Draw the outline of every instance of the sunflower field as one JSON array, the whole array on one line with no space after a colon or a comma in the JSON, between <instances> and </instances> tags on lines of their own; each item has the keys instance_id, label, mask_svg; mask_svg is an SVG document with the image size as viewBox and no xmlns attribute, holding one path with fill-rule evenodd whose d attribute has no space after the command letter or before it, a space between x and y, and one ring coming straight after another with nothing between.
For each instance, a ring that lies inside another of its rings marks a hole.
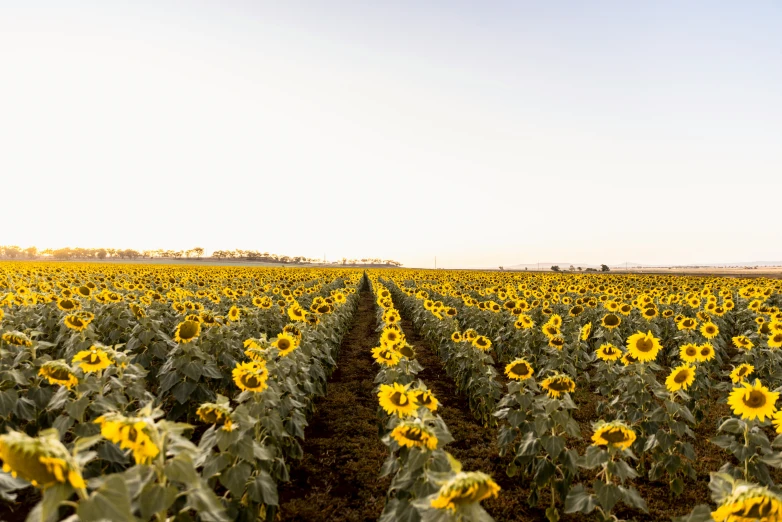
<instances>
[{"instance_id":1,"label":"sunflower field","mask_svg":"<svg viewBox=\"0 0 782 522\"><path fill-rule=\"evenodd\" d=\"M149 521L299 520L283 506L290 495L291 473L307 455L313 416L338 415L350 424L352 412L318 412L334 372L357 362L339 355L350 332L355 332L360 303L369 303L369 347L359 355L374 364L373 382L355 393L371 395L379 444L386 460L376 467L384 495L374 516L383 521L597 520L782 521L782 410L777 409L782 383L782 282L778 280L674 276L371 269L273 268L0 262L0 520ZM326 491L349 496L360 485L344 477ZM469 457L470 446L484 435L492 440L481 460ZM474 424L466 431L453 411L463 406ZM350 459L362 460L359 450L349 448Z\"/></svg>"}]
</instances>

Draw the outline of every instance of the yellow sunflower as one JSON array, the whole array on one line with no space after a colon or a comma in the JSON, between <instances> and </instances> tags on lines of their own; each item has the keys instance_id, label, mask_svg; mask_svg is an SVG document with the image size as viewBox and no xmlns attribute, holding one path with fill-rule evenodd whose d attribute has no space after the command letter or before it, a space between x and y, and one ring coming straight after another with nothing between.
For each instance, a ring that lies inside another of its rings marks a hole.
<instances>
[{"instance_id":1,"label":"yellow sunflower","mask_svg":"<svg viewBox=\"0 0 782 522\"><path fill-rule=\"evenodd\" d=\"M699 361L699 348L697 345L690 343L680 346L680 358L687 363L691 363Z\"/></svg>"},{"instance_id":2,"label":"yellow sunflower","mask_svg":"<svg viewBox=\"0 0 782 522\"><path fill-rule=\"evenodd\" d=\"M11 345L18 346L31 347L33 343L26 334L18 331L14 331L10 332L4 332L0 338L5 342Z\"/></svg>"},{"instance_id":3,"label":"yellow sunflower","mask_svg":"<svg viewBox=\"0 0 782 522\"><path fill-rule=\"evenodd\" d=\"M748 376L754 372L754 366L750 364L742 364L733 369L730 375L731 379L733 383L739 383L747 379Z\"/></svg>"},{"instance_id":4,"label":"yellow sunflower","mask_svg":"<svg viewBox=\"0 0 782 522\"><path fill-rule=\"evenodd\" d=\"M630 448L636 439L636 434L628 425L621 421L614 421L607 423L603 421L599 421L595 426L592 440L594 446L605 446L617 449L624 450Z\"/></svg>"},{"instance_id":5,"label":"yellow sunflower","mask_svg":"<svg viewBox=\"0 0 782 522\"><path fill-rule=\"evenodd\" d=\"M414 389L412 391L415 398L418 403L433 412L436 411L439 405L439 401L435 397L432 391L428 390Z\"/></svg>"},{"instance_id":6,"label":"yellow sunflower","mask_svg":"<svg viewBox=\"0 0 782 522\"><path fill-rule=\"evenodd\" d=\"M590 323L586 323L582 328L580 333L580 337L581 341L587 341L591 332L592 326L591 321Z\"/></svg>"},{"instance_id":7,"label":"yellow sunflower","mask_svg":"<svg viewBox=\"0 0 782 522\"><path fill-rule=\"evenodd\" d=\"M708 343L704 343L698 347L698 356L697 361L703 362L711 360L715 358L715 351L712 345Z\"/></svg>"},{"instance_id":8,"label":"yellow sunflower","mask_svg":"<svg viewBox=\"0 0 782 522\"><path fill-rule=\"evenodd\" d=\"M517 317L517 319L514 323L514 327L517 329L522 329L526 330L529 329L534 328L535 324L534 320L529 316L525 314L522 314Z\"/></svg>"},{"instance_id":9,"label":"yellow sunflower","mask_svg":"<svg viewBox=\"0 0 782 522\"><path fill-rule=\"evenodd\" d=\"M695 330L697 327L697 321L693 318L688 317L684 317L677 321L677 328L680 330Z\"/></svg>"},{"instance_id":10,"label":"yellow sunflower","mask_svg":"<svg viewBox=\"0 0 782 522\"><path fill-rule=\"evenodd\" d=\"M411 447L425 448L431 450L437 449L438 440L434 432L424 425L424 423L418 419L402 421L399 425L395 427L390 436L394 440L402 447Z\"/></svg>"},{"instance_id":11,"label":"yellow sunflower","mask_svg":"<svg viewBox=\"0 0 782 522\"><path fill-rule=\"evenodd\" d=\"M288 333L283 332L278 335L276 340L271 344L279 350L279 355L284 357L290 354L298 347L299 343L297 338L292 335Z\"/></svg>"},{"instance_id":12,"label":"yellow sunflower","mask_svg":"<svg viewBox=\"0 0 782 522\"><path fill-rule=\"evenodd\" d=\"M200 321L185 320L177 325L174 335L174 341L181 344L184 344L192 341L200 335L201 325Z\"/></svg>"},{"instance_id":13,"label":"yellow sunflower","mask_svg":"<svg viewBox=\"0 0 782 522\"><path fill-rule=\"evenodd\" d=\"M492 345L491 340L485 336L479 335L471 342L472 346L480 350L485 352L490 350Z\"/></svg>"},{"instance_id":14,"label":"yellow sunflower","mask_svg":"<svg viewBox=\"0 0 782 522\"><path fill-rule=\"evenodd\" d=\"M541 387L546 390L550 398L559 398L564 393L570 393L575 391L576 386L574 381L569 376L562 374L557 374L546 379L540 383Z\"/></svg>"},{"instance_id":15,"label":"yellow sunflower","mask_svg":"<svg viewBox=\"0 0 782 522\"><path fill-rule=\"evenodd\" d=\"M659 341L650 331L646 334L638 332L630 336L627 340L628 353L641 362L647 362L655 360L661 348Z\"/></svg>"},{"instance_id":16,"label":"yellow sunflower","mask_svg":"<svg viewBox=\"0 0 782 522\"><path fill-rule=\"evenodd\" d=\"M462 335L460 332L456 331L452 333L451 338L452 341L458 343L462 341Z\"/></svg>"},{"instance_id":17,"label":"yellow sunflower","mask_svg":"<svg viewBox=\"0 0 782 522\"><path fill-rule=\"evenodd\" d=\"M242 391L261 392L267 388L268 372L265 362L253 360L249 362L240 363L232 370L232 374L234 382Z\"/></svg>"},{"instance_id":18,"label":"yellow sunflower","mask_svg":"<svg viewBox=\"0 0 782 522\"><path fill-rule=\"evenodd\" d=\"M534 373L533 366L523 358L518 358L505 366L505 375L510 379L521 381L533 377Z\"/></svg>"},{"instance_id":19,"label":"yellow sunflower","mask_svg":"<svg viewBox=\"0 0 782 522\"><path fill-rule=\"evenodd\" d=\"M747 336L743 335L739 335L732 338L733 345L737 348L745 350L751 350L754 346L751 340Z\"/></svg>"},{"instance_id":20,"label":"yellow sunflower","mask_svg":"<svg viewBox=\"0 0 782 522\"><path fill-rule=\"evenodd\" d=\"M38 375L47 379L48 382L53 385L61 385L67 387L69 389L78 384L78 379L71 368L65 361L62 360L46 361L39 370Z\"/></svg>"},{"instance_id":21,"label":"yellow sunflower","mask_svg":"<svg viewBox=\"0 0 782 522\"><path fill-rule=\"evenodd\" d=\"M57 307L61 310L67 312L74 312L80 309L81 307L80 303L74 299L64 298L62 299L58 299L57 303Z\"/></svg>"},{"instance_id":22,"label":"yellow sunflower","mask_svg":"<svg viewBox=\"0 0 782 522\"><path fill-rule=\"evenodd\" d=\"M413 415L416 411L419 405L415 393L399 383L394 383L391 385L381 384L378 395L380 406L390 415L395 415L402 417Z\"/></svg>"},{"instance_id":23,"label":"yellow sunflower","mask_svg":"<svg viewBox=\"0 0 782 522\"><path fill-rule=\"evenodd\" d=\"M229 310L227 316L228 320L233 322L238 321L240 318L241 314L240 310L236 306L232 306Z\"/></svg>"},{"instance_id":24,"label":"yellow sunflower","mask_svg":"<svg viewBox=\"0 0 782 522\"><path fill-rule=\"evenodd\" d=\"M609 343L603 343L596 351L597 358L608 362L617 360L621 358L623 354L622 350L615 346Z\"/></svg>"},{"instance_id":25,"label":"yellow sunflower","mask_svg":"<svg viewBox=\"0 0 782 522\"><path fill-rule=\"evenodd\" d=\"M680 390L685 390L694 382L695 376L695 367L691 366L688 364L683 364L671 370L671 371L665 382L666 387L669 392L674 392Z\"/></svg>"},{"instance_id":26,"label":"yellow sunflower","mask_svg":"<svg viewBox=\"0 0 782 522\"><path fill-rule=\"evenodd\" d=\"M222 429L225 431L231 431L235 428L231 418L231 409L226 404L210 403L204 403L199 406L196 412L197 415L202 422L209 424L222 425Z\"/></svg>"},{"instance_id":27,"label":"yellow sunflower","mask_svg":"<svg viewBox=\"0 0 782 522\"><path fill-rule=\"evenodd\" d=\"M389 309L384 312L382 316L382 322L386 324L393 324L401 322L401 317L398 311L394 309Z\"/></svg>"},{"instance_id":28,"label":"yellow sunflower","mask_svg":"<svg viewBox=\"0 0 782 522\"><path fill-rule=\"evenodd\" d=\"M717 325L710 321L703 324L700 329L701 334L707 339L712 339L719 334L719 329Z\"/></svg>"},{"instance_id":29,"label":"yellow sunflower","mask_svg":"<svg viewBox=\"0 0 782 522\"><path fill-rule=\"evenodd\" d=\"M777 332L772 335L770 335L767 341L769 348L776 349L782 347L782 332Z\"/></svg>"},{"instance_id":30,"label":"yellow sunflower","mask_svg":"<svg viewBox=\"0 0 782 522\"><path fill-rule=\"evenodd\" d=\"M372 355L376 362L382 365L389 366L396 366L401 359L401 355L399 352L383 346L379 346L372 349Z\"/></svg>"},{"instance_id":31,"label":"yellow sunflower","mask_svg":"<svg viewBox=\"0 0 782 522\"><path fill-rule=\"evenodd\" d=\"M621 318L613 313L605 314L601 320L601 325L605 328L610 329L614 329L618 327L621 323Z\"/></svg>"},{"instance_id":32,"label":"yellow sunflower","mask_svg":"<svg viewBox=\"0 0 782 522\"><path fill-rule=\"evenodd\" d=\"M296 321L306 321L307 313L302 307L295 303L288 308L288 316L291 320Z\"/></svg>"},{"instance_id":33,"label":"yellow sunflower","mask_svg":"<svg viewBox=\"0 0 782 522\"><path fill-rule=\"evenodd\" d=\"M467 504L474 504L488 498L497 497L500 487L487 475L481 472L459 472L446 483L442 485L435 498L430 503L431 507L439 509L445 509L454 512L461 506Z\"/></svg>"},{"instance_id":34,"label":"yellow sunflower","mask_svg":"<svg viewBox=\"0 0 782 522\"><path fill-rule=\"evenodd\" d=\"M711 513L711 518L716 522L774 522L782 520L782 497L764 487L739 481L730 495L722 501L716 510Z\"/></svg>"},{"instance_id":35,"label":"yellow sunflower","mask_svg":"<svg viewBox=\"0 0 782 522\"><path fill-rule=\"evenodd\" d=\"M766 387L762 385L759 379L756 379L754 385L744 381L730 393L727 403L731 406L734 414L738 415L745 420L751 420L756 418L763 422L766 417L771 417L776 410L775 403L779 396L779 392L772 392Z\"/></svg>"},{"instance_id":36,"label":"yellow sunflower","mask_svg":"<svg viewBox=\"0 0 782 522\"><path fill-rule=\"evenodd\" d=\"M159 454L160 450L154 439L158 438L156 428L150 418L126 417L118 413L113 412L97 418L94 422L100 425L102 436L115 444L119 444L122 450L131 450L137 464L148 464Z\"/></svg>"},{"instance_id":37,"label":"yellow sunflower","mask_svg":"<svg viewBox=\"0 0 782 522\"><path fill-rule=\"evenodd\" d=\"M97 372L109 367L113 363L105 350L100 345L92 345L89 350L80 351L73 357L72 362L76 367L80 367L85 373Z\"/></svg>"},{"instance_id":38,"label":"yellow sunflower","mask_svg":"<svg viewBox=\"0 0 782 522\"><path fill-rule=\"evenodd\" d=\"M80 316L76 314L70 314L64 317L64 324L70 329L74 330L78 332L85 330L90 323L90 321L85 319Z\"/></svg>"},{"instance_id":39,"label":"yellow sunflower","mask_svg":"<svg viewBox=\"0 0 782 522\"><path fill-rule=\"evenodd\" d=\"M30 437L24 433L13 431L0 436L0 456L3 471L10 474L14 477L19 477L30 482L33 486L45 489L58 483L66 483L77 489L82 490L86 487L78 464L70 453L60 441L58 433L54 430L48 430L40 433L38 437Z\"/></svg>"}]
</instances>

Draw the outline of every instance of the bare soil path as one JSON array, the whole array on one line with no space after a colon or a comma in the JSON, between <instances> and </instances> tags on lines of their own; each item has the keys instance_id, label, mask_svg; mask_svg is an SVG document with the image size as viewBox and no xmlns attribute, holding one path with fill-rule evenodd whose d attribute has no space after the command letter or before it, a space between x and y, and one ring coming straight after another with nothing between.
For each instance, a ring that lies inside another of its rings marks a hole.
<instances>
[{"instance_id":1,"label":"bare soil path","mask_svg":"<svg viewBox=\"0 0 782 522\"><path fill-rule=\"evenodd\" d=\"M377 414L378 403L373 390L377 368L372 365L371 348L377 344L376 321L372 294L363 288L354 323L342 342L336 368L328 384L327 395L318 400L316 412L305 432L304 457L291 471L291 482L280 486L280 521L375 521L381 515L390 479L378 479L381 467L388 454L378 435Z\"/></svg>"}]
</instances>

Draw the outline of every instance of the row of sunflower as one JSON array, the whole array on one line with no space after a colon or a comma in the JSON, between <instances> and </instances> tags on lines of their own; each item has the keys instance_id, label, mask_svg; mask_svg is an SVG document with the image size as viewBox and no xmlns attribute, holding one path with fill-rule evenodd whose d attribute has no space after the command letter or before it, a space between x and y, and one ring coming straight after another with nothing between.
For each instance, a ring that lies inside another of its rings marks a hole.
<instances>
[{"instance_id":1,"label":"row of sunflower","mask_svg":"<svg viewBox=\"0 0 782 522\"><path fill-rule=\"evenodd\" d=\"M19 490L32 486L41 488L42 499L34 508L35 520L56 520L75 514L82 520L166 520L173 516L213 520L274 520L277 503L277 483L288 480L288 464L302 455L300 442L316 396L323 394L341 340L355 312L361 272L350 270L313 270L21 263L0 265L0 303L0 421L5 434L0 436L0 456L3 466L0 495L12 503Z\"/></svg>"},{"instance_id":2,"label":"row of sunflower","mask_svg":"<svg viewBox=\"0 0 782 522\"><path fill-rule=\"evenodd\" d=\"M371 287L376 299L380 337L378 346L372 350L373 357L380 366L376 379L384 444L388 446L390 452L381 472L381 476L393 476L380 522L428 520L474 522L493 520L480 505L481 500L497 496L500 488L489 476L481 472L465 472L458 461L443 448L454 439L437 411L439 403L434 395L416 375L423 369L415 357L414 348L407 342L401 326L401 315L394 306L390 291L376 279L371 278Z\"/></svg>"},{"instance_id":3,"label":"row of sunflower","mask_svg":"<svg viewBox=\"0 0 782 522\"><path fill-rule=\"evenodd\" d=\"M696 480L695 432L715 404L728 403L737 417L722 417L712 442L733 455L712 478L716 511L701 505L691 514L692 520L744 520L736 514L758 512L773 519L780 506L770 468L782 466L782 440L768 441L769 424L782 425L782 414L775 414L778 391L771 391L757 377L777 388L782 384L782 361L777 351L782 344L782 298L779 281L708 278L575 276L391 271L382 274L394 297L403 300L403 310L444 355L451 353L460 345L472 348L474 359L489 367L493 362L488 350L504 363L509 388L495 415L502 421L498 434L501 454L511 456L508 473L528 477L531 485L530 504L538 504L541 490L550 490L549 520L558 520L560 504L566 512L597 512L604 518L616 517L615 506L619 501L641 511L647 509L643 498L624 482L631 480L665 481L674 496L683 492L686 482ZM578 388L598 401L591 445L582 455L574 449L581 437L579 426L571 414L578 408L571 395ZM577 483L582 474L595 477L591 484ZM494 295L503 300L502 304L484 298Z\"/></svg>"}]
</instances>

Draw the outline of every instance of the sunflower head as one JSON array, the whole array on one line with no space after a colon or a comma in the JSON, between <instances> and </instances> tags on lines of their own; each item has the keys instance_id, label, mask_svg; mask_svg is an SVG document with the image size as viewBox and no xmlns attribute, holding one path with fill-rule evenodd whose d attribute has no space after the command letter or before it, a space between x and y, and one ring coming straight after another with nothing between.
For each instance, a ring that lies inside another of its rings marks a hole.
<instances>
[{"instance_id":1,"label":"sunflower head","mask_svg":"<svg viewBox=\"0 0 782 522\"><path fill-rule=\"evenodd\" d=\"M638 332L630 336L627 340L627 344L628 352L636 359L641 362L647 362L655 360L661 348L659 340L649 331L648 333Z\"/></svg>"},{"instance_id":2,"label":"sunflower head","mask_svg":"<svg viewBox=\"0 0 782 522\"><path fill-rule=\"evenodd\" d=\"M581 341L587 341L591 332L592 327L592 323L590 322L591 323L586 323L582 328L580 333L580 337Z\"/></svg>"},{"instance_id":3,"label":"sunflower head","mask_svg":"<svg viewBox=\"0 0 782 522\"><path fill-rule=\"evenodd\" d=\"M456 331L452 333L451 338L452 341L458 343L462 341L462 336L461 332L457 331Z\"/></svg>"},{"instance_id":4,"label":"sunflower head","mask_svg":"<svg viewBox=\"0 0 782 522\"><path fill-rule=\"evenodd\" d=\"M463 505L474 504L491 497L497 497L500 489L490 476L480 472L459 472L441 487L436 496L430 503L431 507L438 509L445 509L454 512Z\"/></svg>"},{"instance_id":5,"label":"sunflower head","mask_svg":"<svg viewBox=\"0 0 782 522\"><path fill-rule=\"evenodd\" d=\"M487 337L480 335L473 339L471 345L480 350L485 352L490 350L492 345L491 340Z\"/></svg>"},{"instance_id":6,"label":"sunflower head","mask_svg":"<svg viewBox=\"0 0 782 522\"><path fill-rule=\"evenodd\" d=\"M714 322L708 321L703 324L700 329L701 334L707 339L712 339L717 336L719 332L719 328Z\"/></svg>"},{"instance_id":7,"label":"sunflower head","mask_svg":"<svg viewBox=\"0 0 782 522\"><path fill-rule=\"evenodd\" d=\"M77 489L84 489L86 486L77 463L60 441L57 431L47 430L35 437L31 437L21 432L12 431L0 436L0 456L3 471L10 473L15 477L20 477L30 482L37 487L44 488L59 483L66 483Z\"/></svg>"},{"instance_id":8,"label":"sunflower head","mask_svg":"<svg viewBox=\"0 0 782 522\"><path fill-rule=\"evenodd\" d=\"M237 387L244 391L261 392L267 388L268 372L265 361L254 360L249 362L238 363L232 371L233 380Z\"/></svg>"},{"instance_id":9,"label":"sunflower head","mask_svg":"<svg viewBox=\"0 0 782 522\"><path fill-rule=\"evenodd\" d=\"M770 522L782 519L782 497L768 489L761 486L740 481L735 481L731 493L722 499L717 509L711 513L711 518L716 522Z\"/></svg>"},{"instance_id":10,"label":"sunflower head","mask_svg":"<svg viewBox=\"0 0 782 522\"><path fill-rule=\"evenodd\" d=\"M412 419L408 420L403 420L395 427L391 433L391 438L397 442L400 447L419 448L425 448L429 450L435 450L438 444L438 440L435 433L429 428L419 419Z\"/></svg>"},{"instance_id":11,"label":"sunflower head","mask_svg":"<svg viewBox=\"0 0 782 522\"><path fill-rule=\"evenodd\" d=\"M610 329L614 329L618 327L621 323L621 318L613 313L609 313L604 315L601 321L601 325L605 328Z\"/></svg>"},{"instance_id":12,"label":"sunflower head","mask_svg":"<svg viewBox=\"0 0 782 522\"><path fill-rule=\"evenodd\" d=\"M615 361L621 358L623 354L622 350L612 344L608 343L604 343L598 348L596 352L597 358L608 362Z\"/></svg>"},{"instance_id":13,"label":"sunflower head","mask_svg":"<svg viewBox=\"0 0 782 522\"><path fill-rule=\"evenodd\" d=\"M562 350L565 344L565 340L563 336L558 334L549 338L548 346L555 348L558 350Z\"/></svg>"},{"instance_id":14,"label":"sunflower head","mask_svg":"<svg viewBox=\"0 0 782 522\"><path fill-rule=\"evenodd\" d=\"M78 314L70 314L66 315L63 321L68 328L78 332L85 330L91 321Z\"/></svg>"},{"instance_id":15,"label":"sunflower head","mask_svg":"<svg viewBox=\"0 0 782 522\"><path fill-rule=\"evenodd\" d=\"M750 338L744 335L740 335L732 338L732 342L735 347L739 349L747 350L751 350L754 346Z\"/></svg>"},{"instance_id":16,"label":"sunflower head","mask_svg":"<svg viewBox=\"0 0 782 522\"><path fill-rule=\"evenodd\" d=\"M636 434L628 425L621 421L616 420L608 423L600 421L594 426L594 433L592 437L593 445L598 446L604 446L621 450L628 449L636 439Z\"/></svg>"},{"instance_id":17,"label":"sunflower head","mask_svg":"<svg viewBox=\"0 0 782 522\"><path fill-rule=\"evenodd\" d=\"M429 410L433 412L436 411L439 405L439 402L436 398L431 390L425 389L414 389L413 394L416 400L420 405L425 406Z\"/></svg>"},{"instance_id":18,"label":"sunflower head","mask_svg":"<svg viewBox=\"0 0 782 522\"><path fill-rule=\"evenodd\" d=\"M760 380L756 379L753 385L748 382L743 382L730 393L727 401L734 413L739 416L744 420L749 420L758 419L762 422L765 421L766 417L770 417L775 413L776 409L775 403L779 396L779 392L773 392L761 384Z\"/></svg>"},{"instance_id":19,"label":"sunflower head","mask_svg":"<svg viewBox=\"0 0 782 522\"><path fill-rule=\"evenodd\" d=\"M32 340L25 334L21 332L17 331L13 331L9 332L4 332L1 337L3 341L11 345L17 346L30 347L33 345Z\"/></svg>"},{"instance_id":20,"label":"sunflower head","mask_svg":"<svg viewBox=\"0 0 782 522\"><path fill-rule=\"evenodd\" d=\"M70 366L63 360L46 361L39 370L38 375L47 379L48 382L53 385L60 385L71 388L79 383L78 379Z\"/></svg>"},{"instance_id":21,"label":"sunflower head","mask_svg":"<svg viewBox=\"0 0 782 522\"><path fill-rule=\"evenodd\" d=\"M708 343L704 343L698 347L698 353L697 360L703 362L711 360L715 358L715 351L713 346Z\"/></svg>"},{"instance_id":22,"label":"sunflower head","mask_svg":"<svg viewBox=\"0 0 782 522\"><path fill-rule=\"evenodd\" d=\"M529 362L522 358L518 358L505 366L505 375L510 379L520 381L525 380L534 376L534 372L533 368Z\"/></svg>"},{"instance_id":23,"label":"sunflower head","mask_svg":"<svg viewBox=\"0 0 782 522\"><path fill-rule=\"evenodd\" d=\"M520 314L517 319L514 323L514 327L517 329L521 329L525 330L533 328L535 324L531 317L525 314Z\"/></svg>"},{"instance_id":24,"label":"sunflower head","mask_svg":"<svg viewBox=\"0 0 782 522\"><path fill-rule=\"evenodd\" d=\"M742 382L748 378L754 371L754 366L750 364L741 364L733 369L730 375L731 379L733 383L738 383Z\"/></svg>"},{"instance_id":25,"label":"sunflower head","mask_svg":"<svg viewBox=\"0 0 782 522\"><path fill-rule=\"evenodd\" d=\"M398 383L394 383L390 385L381 384L378 395L380 406L390 415L395 415L402 417L413 415L416 411L419 405L415 392L403 385Z\"/></svg>"},{"instance_id":26,"label":"sunflower head","mask_svg":"<svg viewBox=\"0 0 782 522\"><path fill-rule=\"evenodd\" d=\"M94 422L100 425L101 435L108 440L119 445L122 450L132 450L136 464L149 464L160 452L158 441L160 437L154 422L150 417L128 417L116 412L112 412L97 418Z\"/></svg>"},{"instance_id":27,"label":"sunflower head","mask_svg":"<svg viewBox=\"0 0 782 522\"><path fill-rule=\"evenodd\" d=\"M181 344L188 343L194 340L200 335L201 323L197 321L186 320L178 324L174 334L174 341Z\"/></svg>"},{"instance_id":28,"label":"sunflower head","mask_svg":"<svg viewBox=\"0 0 782 522\"><path fill-rule=\"evenodd\" d=\"M575 391L576 386L574 381L569 376L562 374L555 374L555 375L546 379L540 383L541 387L546 390L550 398L558 398L563 394Z\"/></svg>"},{"instance_id":29,"label":"sunflower head","mask_svg":"<svg viewBox=\"0 0 782 522\"><path fill-rule=\"evenodd\" d=\"M672 369L665 382L666 387L670 393L680 390L685 390L694 382L695 376L695 368L686 363L673 369Z\"/></svg>"},{"instance_id":30,"label":"sunflower head","mask_svg":"<svg viewBox=\"0 0 782 522\"><path fill-rule=\"evenodd\" d=\"M279 355L284 357L288 355L294 351L299 345L298 339L291 334L283 332L278 335L276 340L271 344L279 350Z\"/></svg>"},{"instance_id":31,"label":"sunflower head","mask_svg":"<svg viewBox=\"0 0 782 522\"><path fill-rule=\"evenodd\" d=\"M231 407L226 403L202 403L199 407L196 412L197 415L202 422L209 424L221 425L225 431L231 431L234 427L231 417Z\"/></svg>"},{"instance_id":32,"label":"sunflower head","mask_svg":"<svg viewBox=\"0 0 782 522\"><path fill-rule=\"evenodd\" d=\"M95 344L89 348L91 349L78 352L73 358L72 362L75 366L80 368L86 373L97 372L109 367L112 363L111 359L106 351L104 346Z\"/></svg>"},{"instance_id":33,"label":"sunflower head","mask_svg":"<svg viewBox=\"0 0 782 522\"><path fill-rule=\"evenodd\" d=\"M372 355L376 362L385 366L396 366L401 359L401 354L397 351L383 346L379 346L372 349Z\"/></svg>"}]
</instances>

